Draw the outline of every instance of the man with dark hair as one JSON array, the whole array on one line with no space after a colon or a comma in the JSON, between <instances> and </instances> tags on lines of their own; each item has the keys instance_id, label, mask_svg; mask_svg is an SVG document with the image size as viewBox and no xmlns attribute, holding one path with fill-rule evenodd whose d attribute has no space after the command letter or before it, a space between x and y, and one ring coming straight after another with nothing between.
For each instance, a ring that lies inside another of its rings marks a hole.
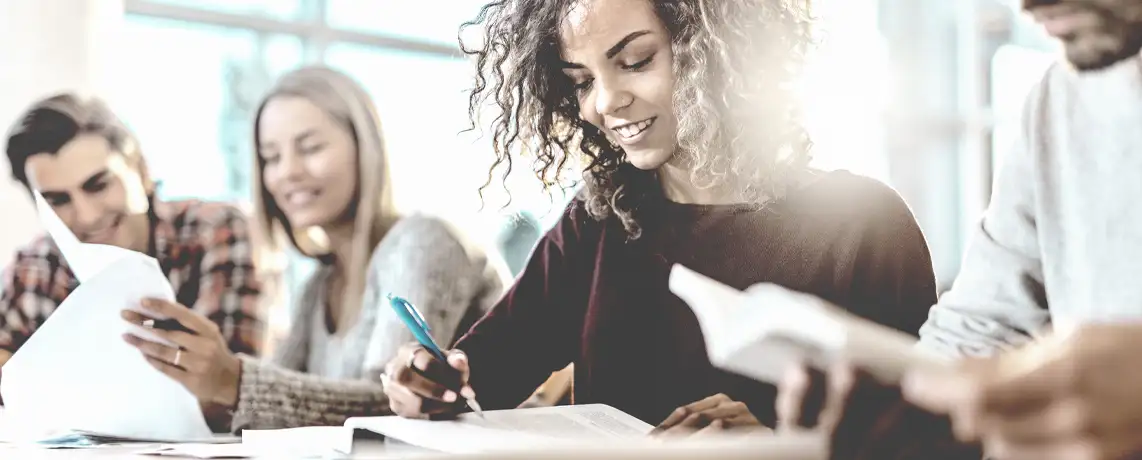
<instances>
[{"instance_id":1,"label":"man with dark hair","mask_svg":"<svg viewBox=\"0 0 1142 460\"><path fill-rule=\"evenodd\" d=\"M102 101L61 93L35 103L13 126L7 138L6 151L13 177L31 191L38 191L75 235L83 242L112 245L144 253L156 258L175 291L177 302L201 313L217 323L232 351L256 355L260 351L264 326L259 315L260 282L255 269L245 216L236 208L226 204L195 201L166 202L155 198L156 183L151 179L135 137ZM0 278L0 365L6 362L77 286L78 281L52 240L45 234L19 250Z\"/></svg>"}]
</instances>

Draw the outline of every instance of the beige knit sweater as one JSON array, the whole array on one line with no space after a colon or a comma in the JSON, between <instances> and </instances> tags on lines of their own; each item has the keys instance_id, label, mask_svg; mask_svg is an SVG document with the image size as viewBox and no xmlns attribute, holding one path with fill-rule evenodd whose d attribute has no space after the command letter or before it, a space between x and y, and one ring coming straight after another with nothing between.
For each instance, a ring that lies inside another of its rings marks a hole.
<instances>
[{"instance_id":1,"label":"beige knit sweater","mask_svg":"<svg viewBox=\"0 0 1142 460\"><path fill-rule=\"evenodd\" d=\"M323 425L341 425L348 417L386 415L391 412L379 381L379 374L401 345L415 340L385 301L385 294L390 292L406 298L419 308L432 329L435 339L443 345L450 344L464 332L456 330L482 315L499 297L507 280L503 265L463 240L456 230L440 219L423 216L408 216L398 222L378 245L372 254L364 300L357 322L342 339L342 355L332 365L338 375L352 378L333 378L307 372L315 318L325 317L316 313L323 305L321 292L332 268L322 266L308 282L295 306L289 334L268 362L243 355L238 403L231 424L232 431Z\"/></svg>"}]
</instances>

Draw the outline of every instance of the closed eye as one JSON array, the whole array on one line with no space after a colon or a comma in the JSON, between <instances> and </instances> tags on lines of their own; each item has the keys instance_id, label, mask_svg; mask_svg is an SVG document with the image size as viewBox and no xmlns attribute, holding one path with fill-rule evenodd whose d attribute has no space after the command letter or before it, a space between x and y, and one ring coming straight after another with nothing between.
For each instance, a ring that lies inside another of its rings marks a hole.
<instances>
[{"instance_id":1,"label":"closed eye","mask_svg":"<svg viewBox=\"0 0 1142 460\"><path fill-rule=\"evenodd\" d=\"M581 82L576 83L574 86L575 92L582 92L590 89L590 88L593 83L593 79L586 79Z\"/></svg>"},{"instance_id":2,"label":"closed eye","mask_svg":"<svg viewBox=\"0 0 1142 460\"><path fill-rule=\"evenodd\" d=\"M653 61L655 55L651 55L644 59L635 63L631 64L623 64L622 67L627 70L637 70L641 69L645 67Z\"/></svg>"}]
</instances>

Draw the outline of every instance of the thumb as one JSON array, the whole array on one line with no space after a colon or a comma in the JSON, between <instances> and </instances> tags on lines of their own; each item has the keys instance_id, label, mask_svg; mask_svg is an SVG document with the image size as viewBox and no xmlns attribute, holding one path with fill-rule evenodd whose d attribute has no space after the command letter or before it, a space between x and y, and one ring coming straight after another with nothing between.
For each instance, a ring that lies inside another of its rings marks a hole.
<instances>
[{"instance_id":1,"label":"thumb","mask_svg":"<svg viewBox=\"0 0 1142 460\"><path fill-rule=\"evenodd\" d=\"M450 350L447 357L449 365L460 372L462 385L460 393L463 397L471 399L475 398L474 390L468 385L470 371L468 359L465 353L460 350Z\"/></svg>"},{"instance_id":2,"label":"thumb","mask_svg":"<svg viewBox=\"0 0 1142 460\"><path fill-rule=\"evenodd\" d=\"M454 368L462 372L462 373L466 379L469 370L468 359L465 353L460 350L452 350L448 352L447 361Z\"/></svg>"},{"instance_id":3,"label":"thumb","mask_svg":"<svg viewBox=\"0 0 1142 460\"><path fill-rule=\"evenodd\" d=\"M783 428L796 428L796 422L801 416L801 406L809 385L809 375L802 366L798 365L787 369L782 377L776 402L776 410L778 419Z\"/></svg>"}]
</instances>

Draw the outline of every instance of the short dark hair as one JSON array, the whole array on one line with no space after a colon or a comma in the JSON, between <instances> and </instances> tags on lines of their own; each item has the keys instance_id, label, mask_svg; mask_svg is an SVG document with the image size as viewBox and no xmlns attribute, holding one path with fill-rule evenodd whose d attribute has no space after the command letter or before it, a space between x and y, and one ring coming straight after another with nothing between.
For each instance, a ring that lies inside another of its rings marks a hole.
<instances>
[{"instance_id":1,"label":"short dark hair","mask_svg":"<svg viewBox=\"0 0 1142 460\"><path fill-rule=\"evenodd\" d=\"M126 126L108 107L105 102L97 98L84 98L72 93L59 93L36 102L19 117L8 133L6 148L13 178L30 189L26 168L27 161L31 156L43 153L56 154L67 143L84 134L98 134L106 139L115 151L131 157L139 155L136 138Z\"/></svg>"}]
</instances>

